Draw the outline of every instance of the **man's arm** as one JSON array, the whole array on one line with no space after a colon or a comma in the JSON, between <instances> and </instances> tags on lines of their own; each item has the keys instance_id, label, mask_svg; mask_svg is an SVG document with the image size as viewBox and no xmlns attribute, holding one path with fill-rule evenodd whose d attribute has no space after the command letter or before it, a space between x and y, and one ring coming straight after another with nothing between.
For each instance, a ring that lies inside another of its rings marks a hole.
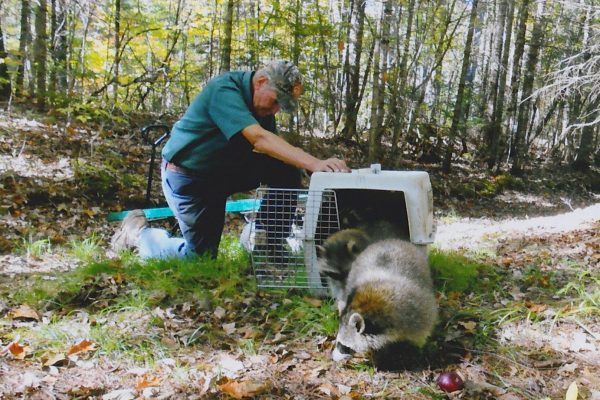
<instances>
[{"instance_id":1,"label":"man's arm","mask_svg":"<svg viewBox=\"0 0 600 400\"><path fill-rule=\"evenodd\" d=\"M322 171L327 172L349 172L350 170L344 161L336 158L330 158L325 160L321 160L290 144L285 140L269 131L264 129L259 124L253 124L243 129L241 132L246 139L251 143L255 151L262 153L297 167L306 169L312 172Z\"/></svg>"}]
</instances>

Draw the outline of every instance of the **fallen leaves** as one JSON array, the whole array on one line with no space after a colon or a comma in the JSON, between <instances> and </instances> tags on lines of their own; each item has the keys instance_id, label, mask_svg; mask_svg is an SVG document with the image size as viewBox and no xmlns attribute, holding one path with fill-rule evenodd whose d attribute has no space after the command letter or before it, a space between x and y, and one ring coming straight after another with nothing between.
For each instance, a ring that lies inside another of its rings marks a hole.
<instances>
[{"instance_id":1,"label":"fallen leaves","mask_svg":"<svg viewBox=\"0 0 600 400\"><path fill-rule=\"evenodd\" d=\"M10 310L7 315L10 319L20 321L39 321L40 319L39 314L33 308L26 304L22 304Z\"/></svg>"},{"instance_id":2,"label":"fallen leaves","mask_svg":"<svg viewBox=\"0 0 600 400\"><path fill-rule=\"evenodd\" d=\"M78 355L78 354L92 351L96 350L96 345L92 341L85 339L81 340L81 341L70 347L67 353L68 356Z\"/></svg>"},{"instance_id":3,"label":"fallen leaves","mask_svg":"<svg viewBox=\"0 0 600 400\"><path fill-rule=\"evenodd\" d=\"M61 366L65 366L69 364L69 360L65 355L65 354L60 353L58 354L48 354L44 356L41 358L42 366L45 367L55 366L57 367Z\"/></svg>"},{"instance_id":4,"label":"fallen leaves","mask_svg":"<svg viewBox=\"0 0 600 400\"><path fill-rule=\"evenodd\" d=\"M218 385L219 390L227 394L236 399L240 399L257 396L268 392L272 387L272 383L268 381L264 382L260 382L248 379L240 381L232 380L225 378L225 382Z\"/></svg>"},{"instance_id":5,"label":"fallen leaves","mask_svg":"<svg viewBox=\"0 0 600 400\"><path fill-rule=\"evenodd\" d=\"M565 400L577 400L578 396L578 387L576 382L572 382L569 386L567 391L566 393Z\"/></svg>"},{"instance_id":6,"label":"fallen leaves","mask_svg":"<svg viewBox=\"0 0 600 400\"><path fill-rule=\"evenodd\" d=\"M146 388L151 387L155 387L160 386L161 382L161 379L147 374L144 374L136 383L135 388L136 390L140 391Z\"/></svg>"},{"instance_id":7,"label":"fallen leaves","mask_svg":"<svg viewBox=\"0 0 600 400\"><path fill-rule=\"evenodd\" d=\"M30 346L20 344L18 341L11 341L1 352L0 350L0 355L9 354L14 359L19 360L23 360L30 352Z\"/></svg>"},{"instance_id":8,"label":"fallen leaves","mask_svg":"<svg viewBox=\"0 0 600 400\"><path fill-rule=\"evenodd\" d=\"M236 331L235 325L237 324L234 322L231 323L223 324L222 327L226 334L231 335Z\"/></svg>"}]
</instances>

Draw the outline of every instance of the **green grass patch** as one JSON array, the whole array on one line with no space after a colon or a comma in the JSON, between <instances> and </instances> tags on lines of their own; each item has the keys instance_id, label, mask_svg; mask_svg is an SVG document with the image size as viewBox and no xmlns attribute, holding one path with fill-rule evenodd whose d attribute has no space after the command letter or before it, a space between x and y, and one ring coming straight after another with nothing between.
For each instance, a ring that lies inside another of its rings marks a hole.
<instances>
[{"instance_id":1,"label":"green grass patch","mask_svg":"<svg viewBox=\"0 0 600 400\"><path fill-rule=\"evenodd\" d=\"M230 296L240 291L253 288L254 281L245 275L249 269L249 261L247 255L240 250L232 239L224 237L222 254L215 260L197 257L184 259L142 260L126 252L118 258L110 259L99 259L96 250L97 244L92 237L90 240L72 244L71 248L82 259L90 260L87 264L75 270L60 274L52 281L37 279L30 290L18 292L15 296L15 302L33 304L46 303L47 308L66 307L85 307L99 300L105 300L100 304L103 308L108 304L113 304L118 298L139 292L149 298L150 305L155 305L159 303L184 301L200 297L205 298L210 291L216 296Z\"/></svg>"},{"instance_id":2,"label":"green grass patch","mask_svg":"<svg viewBox=\"0 0 600 400\"><path fill-rule=\"evenodd\" d=\"M569 315L600 315L600 274L592 269L579 271L574 278L563 286L556 294L563 297L570 301L570 307L565 308L561 313Z\"/></svg>"},{"instance_id":3,"label":"green grass patch","mask_svg":"<svg viewBox=\"0 0 600 400\"><path fill-rule=\"evenodd\" d=\"M127 251L112 259L104 258L96 252L97 241L93 237L86 241L71 243L70 248L85 264L75 270L58 274L51 280L40 277L28 281L28 290L16 290L11 302L30 305L52 317L51 321L34 328L28 327L11 332L32 345L39 357L47 353L63 353L77 340L88 338L98 346L94 356L106 356L139 361L148 365L158 359L167 357L174 350L163 342L168 331L176 329L171 321L154 312L157 307L181 315L183 333L176 346L237 345L245 354L252 355L261 351L262 346L280 334L283 340L303 340L319 335L333 336L338 329L337 310L333 299L318 299L311 297L307 291L292 289L257 290L251 271L248 255L240 249L237 238L225 237L217 260L202 258L155 260L143 260ZM223 331L222 324L236 322L236 332L233 337ZM218 306L227 311L217 318L214 312ZM245 337L242 329L249 329L255 335ZM191 308L190 315L182 310L186 305ZM195 319L194 325L189 326L190 319Z\"/></svg>"},{"instance_id":4,"label":"green grass patch","mask_svg":"<svg viewBox=\"0 0 600 400\"><path fill-rule=\"evenodd\" d=\"M336 333L338 327L337 314L335 302L331 299L317 300L297 295L291 297L287 303L279 313L280 317L285 318L290 326L292 333L296 332L300 335L311 335L315 333L319 334L332 335Z\"/></svg>"},{"instance_id":5,"label":"green grass patch","mask_svg":"<svg viewBox=\"0 0 600 400\"><path fill-rule=\"evenodd\" d=\"M444 293L456 292L461 293L470 290L475 290L479 279L480 273L485 267L485 265L474 261L457 252L452 251L447 252L434 249L429 253L429 259L433 274L434 283L437 288Z\"/></svg>"},{"instance_id":6,"label":"green grass patch","mask_svg":"<svg viewBox=\"0 0 600 400\"><path fill-rule=\"evenodd\" d=\"M29 239L22 239L22 252L26 257L31 258L40 258L52 251L52 245L49 239L42 239L34 240L30 234Z\"/></svg>"},{"instance_id":7,"label":"green grass patch","mask_svg":"<svg viewBox=\"0 0 600 400\"><path fill-rule=\"evenodd\" d=\"M100 240L94 233L90 237L83 240L70 240L69 245L68 253L75 258L85 263L101 260L104 256L105 250L100 244Z\"/></svg>"}]
</instances>

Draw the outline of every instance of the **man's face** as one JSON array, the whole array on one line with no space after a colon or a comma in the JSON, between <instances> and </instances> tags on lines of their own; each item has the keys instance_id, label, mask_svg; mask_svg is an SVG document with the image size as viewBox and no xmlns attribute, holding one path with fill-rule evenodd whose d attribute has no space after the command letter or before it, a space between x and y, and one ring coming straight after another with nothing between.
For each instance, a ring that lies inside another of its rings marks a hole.
<instances>
[{"instance_id":1,"label":"man's face","mask_svg":"<svg viewBox=\"0 0 600 400\"><path fill-rule=\"evenodd\" d=\"M276 90L269 85L268 81L264 81L256 88L254 92L253 103L254 109L256 113L259 117L264 117L270 115L274 115L280 111L280 106L277 101L277 94Z\"/></svg>"}]
</instances>

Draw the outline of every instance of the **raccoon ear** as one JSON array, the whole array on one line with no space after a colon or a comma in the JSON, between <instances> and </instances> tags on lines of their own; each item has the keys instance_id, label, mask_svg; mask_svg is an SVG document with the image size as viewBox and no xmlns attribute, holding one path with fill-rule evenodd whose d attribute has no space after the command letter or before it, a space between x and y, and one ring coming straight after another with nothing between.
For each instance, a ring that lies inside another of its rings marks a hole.
<instances>
[{"instance_id":1,"label":"raccoon ear","mask_svg":"<svg viewBox=\"0 0 600 400\"><path fill-rule=\"evenodd\" d=\"M316 245L316 253L318 258L324 258L326 253L326 250L324 246L320 245Z\"/></svg>"},{"instance_id":2,"label":"raccoon ear","mask_svg":"<svg viewBox=\"0 0 600 400\"><path fill-rule=\"evenodd\" d=\"M360 250L358 244L353 240L349 240L347 244L347 249L350 254L355 254L359 253Z\"/></svg>"},{"instance_id":3,"label":"raccoon ear","mask_svg":"<svg viewBox=\"0 0 600 400\"><path fill-rule=\"evenodd\" d=\"M355 330L357 334L362 334L365 328L365 323L363 317L358 313L353 313L350 317L348 324Z\"/></svg>"}]
</instances>

